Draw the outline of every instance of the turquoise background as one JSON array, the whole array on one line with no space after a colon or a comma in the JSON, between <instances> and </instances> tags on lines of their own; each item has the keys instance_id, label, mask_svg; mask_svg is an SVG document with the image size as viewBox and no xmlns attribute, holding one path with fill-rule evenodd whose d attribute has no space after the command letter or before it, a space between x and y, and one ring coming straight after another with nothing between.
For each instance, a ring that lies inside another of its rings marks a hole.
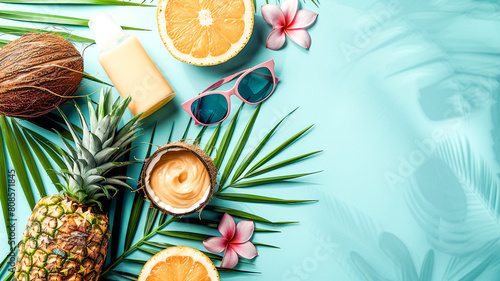
<instances>
[{"instance_id":1,"label":"turquoise background","mask_svg":"<svg viewBox=\"0 0 500 281\"><path fill-rule=\"evenodd\" d=\"M213 67L196 67L175 60L164 47L156 30L155 8L11 5L1 4L0 9L33 11L89 18L100 11L109 11L119 24L153 29L149 32L128 32L137 36L177 93L174 100L148 119L142 140L147 142L154 119L159 123L155 144L165 144L171 125L175 119L174 137L181 138L189 116L180 109L180 103L192 97L220 78L270 59L275 59L277 76L282 80L273 96L265 102L244 154L285 115L296 107L300 107L280 129L264 151L269 151L290 136L311 124L316 124L313 130L279 156L278 161L319 149L325 150L321 155L275 172L279 175L323 170L324 172L287 183L255 187L244 192L290 199L319 199L319 203L288 206L227 203L273 220L299 220L300 224L276 228L282 233L255 235L254 241L276 245L282 249L260 248L255 264L242 268L261 272L260 276L223 274L223 280L417 280L427 253L434 256L433 275L419 280L499 280L500 194L499 186L500 134L499 80L500 68L500 5L497 1L476 0L384 1L355 0L323 0L318 8L307 0L301 7L320 13L316 24L308 30L313 40L309 52L288 40L283 49L275 52L265 48L265 39L272 28L262 19L259 7L256 13L254 33L245 49L229 62ZM93 46L85 49L85 71L107 79L97 60L97 48ZM30 213L23 196L19 191L16 217L20 226L16 233L19 238ZM245 106L236 132L241 132L254 107ZM78 35L92 37L89 28L71 28ZM36 27L40 25L1 20L0 24ZM133 194L126 195L124 216L130 206ZM119 269L138 273L140 268L122 265ZM92 83L82 93L90 93L98 87ZM144 156L144 146L134 154L141 160ZM189 136L195 137L200 128L193 126ZM0 241L6 241L6 233L0 230ZM200 245L172 239L176 242L199 247ZM134 167L129 174L137 175L140 167ZM6 256L7 250L1 245L0 256ZM233 109L240 102L233 97ZM208 140L212 127L202 141ZM147 257L137 252L134 257ZM373 277L363 277L362 272Z\"/></svg>"}]
</instances>

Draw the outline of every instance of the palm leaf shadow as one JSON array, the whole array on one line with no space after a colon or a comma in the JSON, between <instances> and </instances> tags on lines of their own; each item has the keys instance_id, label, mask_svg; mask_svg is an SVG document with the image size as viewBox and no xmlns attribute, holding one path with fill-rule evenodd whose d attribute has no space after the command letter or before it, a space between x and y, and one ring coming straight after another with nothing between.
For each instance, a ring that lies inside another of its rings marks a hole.
<instances>
[{"instance_id":1,"label":"palm leaf shadow","mask_svg":"<svg viewBox=\"0 0 500 281\"><path fill-rule=\"evenodd\" d=\"M351 252L356 252L370 260L374 259L381 254L377 246L380 233L382 233L382 227L373 219L359 210L335 198L323 200L327 211L323 212L327 215L326 221L331 223L328 224L329 228L328 232L335 234L332 240L339 246L334 253L334 258L336 262L345 272L349 276L354 280L363 280L361 272L357 268L355 263L350 258Z\"/></svg>"},{"instance_id":2,"label":"palm leaf shadow","mask_svg":"<svg viewBox=\"0 0 500 281\"><path fill-rule=\"evenodd\" d=\"M417 221L426 232L429 243L435 248L452 256L445 274L445 280L459 280L457 276L462 276L463 280L472 280L479 275L492 269L500 262L498 257L500 233L500 196L499 192L500 184L498 177L492 170L489 165L477 152L473 151L468 139L461 134L445 138L437 147L435 157L428 159L415 173L407 198L412 213Z\"/></svg>"},{"instance_id":3,"label":"palm leaf shadow","mask_svg":"<svg viewBox=\"0 0 500 281\"><path fill-rule=\"evenodd\" d=\"M418 169L414 176L408 196L408 202L413 215L426 232L428 240L435 248L453 255L465 256L476 252L500 237L500 196L499 191L500 183L497 175L492 172L485 160L472 150L468 140L462 136L453 136L445 139L437 148L437 154L435 158L431 158Z\"/></svg>"},{"instance_id":4,"label":"palm leaf shadow","mask_svg":"<svg viewBox=\"0 0 500 281\"><path fill-rule=\"evenodd\" d=\"M363 212L336 199L331 199L328 203L329 216L326 220L334 222L331 226L333 233L335 233L334 242L339 244L336 253L335 260L353 280L384 281L394 280L415 281L419 280L416 264L413 259L413 255L401 239L393 234L383 231L382 227L373 219ZM420 271L420 275L427 276L432 276L434 261L434 252L430 249L425 257Z\"/></svg>"}]
</instances>

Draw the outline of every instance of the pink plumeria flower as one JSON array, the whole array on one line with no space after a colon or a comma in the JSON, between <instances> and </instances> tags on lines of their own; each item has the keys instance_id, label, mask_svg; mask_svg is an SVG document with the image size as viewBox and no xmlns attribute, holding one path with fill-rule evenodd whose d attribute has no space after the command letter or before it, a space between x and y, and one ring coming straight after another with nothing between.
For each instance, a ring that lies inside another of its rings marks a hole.
<instances>
[{"instance_id":1,"label":"pink plumeria flower","mask_svg":"<svg viewBox=\"0 0 500 281\"><path fill-rule=\"evenodd\" d=\"M245 220L239 222L236 227L233 217L226 213L225 213L218 227L219 232L222 234L222 237L213 237L203 241L203 244L208 251L215 253L220 253L225 250L221 265L222 268L232 268L237 265L239 260L238 255L246 259L252 259L258 255L255 246L248 240L252 237L254 230L254 225L253 221Z\"/></svg>"},{"instance_id":2,"label":"pink plumeria flower","mask_svg":"<svg viewBox=\"0 0 500 281\"><path fill-rule=\"evenodd\" d=\"M304 48L309 49L311 44L311 39L309 34L305 29L312 25L315 21L318 15L318 14L308 10L298 10L298 0L286 0L282 3L281 8L274 4L268 4L261 7L263 18L269 24L273 26L273 29L267 38L266 47L273 50L280 49L284 44L286 39L286 35L290 37L296 43Z\"/></svg>"}]
</instances>

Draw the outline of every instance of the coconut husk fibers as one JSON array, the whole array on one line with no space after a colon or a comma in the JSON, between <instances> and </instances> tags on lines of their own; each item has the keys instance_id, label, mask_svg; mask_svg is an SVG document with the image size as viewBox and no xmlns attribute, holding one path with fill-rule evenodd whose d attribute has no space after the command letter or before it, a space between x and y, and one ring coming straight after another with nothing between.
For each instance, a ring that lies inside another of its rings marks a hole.
<instances>
[{"instance_id":1,"label":"coconut husk fibers","mask_svg":"<svg viewBox=\"0 0 500 281\"><path fill-rule=\"evenodd\" d=\"M174 142L158 148L150 157L145 160L141 173L140 180L143 192L154 208L159 210L164 213L178 217L192 214L196 212L200 212L209 202L213 195L214 190L217 185L217 177L218 171L211 157L198 146L183 142ZM180 151L183 150L188 150L196 156L206 168L210 178L210 189L209 194L205 202L204 202L197 208L189 212L180 214L172 213L156 204L149 193L147 192L146 187L146 177L147 170L153 159L160 157L164 153L168 153L168 151Z\"/></svg>"},{"instance_id":2,"label":"coconut husk fibers","mask_svg":"<svg viewBox=\"0 0 500 281\"><path fill-rule=\"evenodd\" d=\"M73 95L79 86L83 75L83 59L80 53L71 43L56 35L41 33L30 33L10 42L0 49L0 114L8 116L24 118L36 117L50 112Z\"/></svg>"}]
</instances>

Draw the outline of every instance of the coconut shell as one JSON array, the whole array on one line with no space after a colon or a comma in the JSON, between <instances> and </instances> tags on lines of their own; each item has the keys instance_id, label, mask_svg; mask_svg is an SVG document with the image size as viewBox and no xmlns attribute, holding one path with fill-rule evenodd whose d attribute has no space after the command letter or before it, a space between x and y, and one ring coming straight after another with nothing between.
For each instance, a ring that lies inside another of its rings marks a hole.
<instances>
[{"instance_id":1,"label":"coconut shell","mask_svg":"<svg viewBox=\"0 0 500 281\"><path fill-rule=\"evenodd\" d=\"M58 36L44 33L30 33L12 41L0 49L0 114L13 117L28 118L40 116L53 110L73 95L79 86L83 75L83 58L77 49L69 42Z\"/></svg>"},{"instance_id":2,"label":"coconut shell","mask_svg":"<svg viewBox=\"0 0 500 281\"><path fill-rule=\"evenodd\" d=\"M214 190L217 185L217 177L218 171L211 157L198 146L183 142L177 142L168 144L157 149L150 157L146 159L141 172L140 182L146 197L151 203L153 207L164 213L178 217L192 214L200 211L208 204L212 197ZM194 154L201 162L205 166L210 178L210 190L205 202L201 203L197 208L185 213L173 213L156 204L151 195L147 190L146 185L147 171L153 159L161 156L169 151L180 151L183 150L187 150Z\"/></svg>"}]
</instances>

